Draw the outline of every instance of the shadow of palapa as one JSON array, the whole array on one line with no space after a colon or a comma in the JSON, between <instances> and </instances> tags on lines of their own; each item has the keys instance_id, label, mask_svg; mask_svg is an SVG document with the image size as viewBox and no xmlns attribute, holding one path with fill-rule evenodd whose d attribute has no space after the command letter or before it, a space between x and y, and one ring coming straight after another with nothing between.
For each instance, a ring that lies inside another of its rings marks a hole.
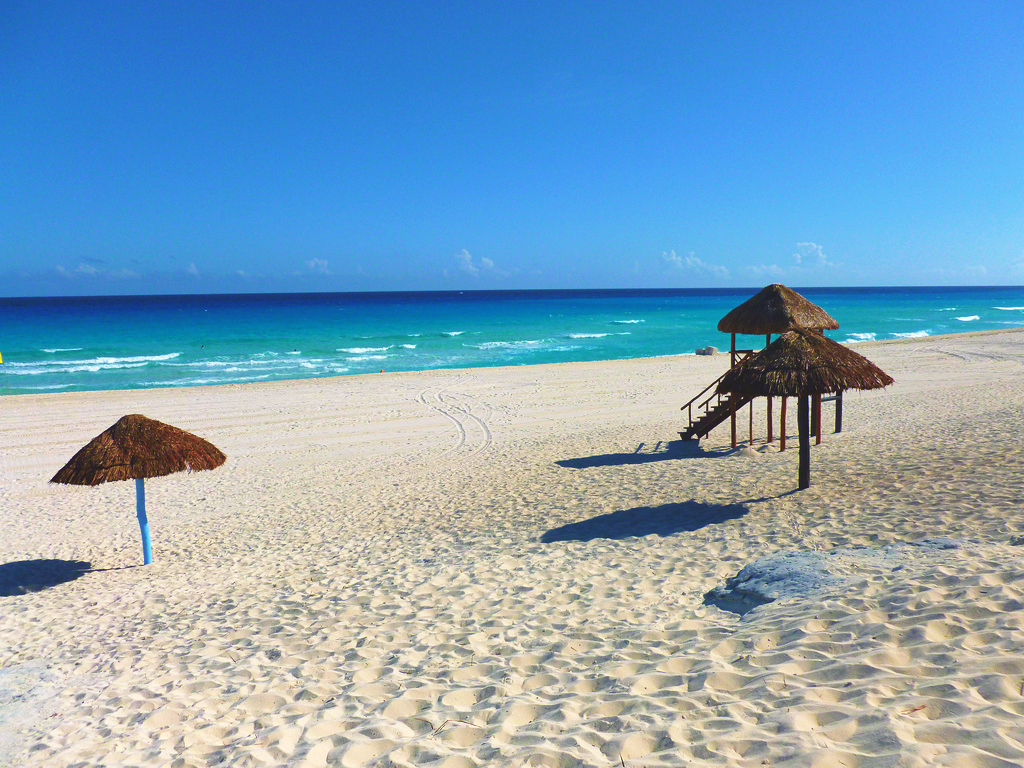
<instances>
[{"instance_id":1,"label":"shadow of palapa","mask_svg":"<svg viewBox=\"0 0 1024 768\"><path fill-rule=\"evenodd\" d=\"M748 506L738 503L722 505L689 501L652 507L641 507L609 513L549 530L541 536L540 541L546 543L565 541L588 541L596 539L618 539L651 535L667 536L680 532L695 531L707 526L739 518L748 513Z\"/></svg>"},{"instance_id":2,"label":"shadow of palapa","mask_svg":"<svg viewBox=\"0 0 1024 768\"><path fill-rule=\"evenodd\" d=\"M660 461L712 457L720 455L720 451L705 451L696 440L690 441L676 440L674 441L658 441L651 449L646 449L646 443L640 443L632 453L615 453L560 460L554 462L561 467L578 469L600 467L642 464Z\"/></svg>"},{"instance_id":3,"label":"shadow of palapa","mask_svg":"<svg viewBox=\"0 0 1024 768\"><path fill-rule=\"evenodd\" d=\"M86 561L53 559L33 559L0 564L0 596L8 596L19 595L42 590L76 579L91 571L91 563Z\"/></svg>"}]
</instances>

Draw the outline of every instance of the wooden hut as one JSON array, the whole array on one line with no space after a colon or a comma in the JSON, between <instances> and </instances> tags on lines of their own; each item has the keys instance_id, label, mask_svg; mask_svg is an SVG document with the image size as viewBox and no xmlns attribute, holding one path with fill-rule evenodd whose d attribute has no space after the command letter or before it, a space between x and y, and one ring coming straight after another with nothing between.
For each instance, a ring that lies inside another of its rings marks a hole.
<instances>
[{"instance_id":1,"label":"wooden hut","mask_svg":"<svg viewBox=\"0 0 1024 768\"><path fill-rule=\"evenodd\" d=\"M810 486L810 397L850 389L866 390L885 387L895 382L890 376L858 353L813 331L798 328L786 332L764 349L748 358L740 365L730 369L718 382L716 392L751 397L765 396L798 397L799 461L799 489Z\"/></svg>"},{"instance_id":2,"label":"wooden hut","mask_svg":"<svg viewBox=\"0 0 1024 768\"><path fill-rule=\"evenodd\" d=\"M718 330L731 334L730 353L730 369L734 369L754 353L754 349L737 349L736 335L764 335L766 348L771 342L772 336L784 333L794 328L803 328L822 334L826 330L835 330L840 324L820 307L783 284L773 284L765 287L752 297L732 310L718 322ZM737 444L737 414L744 405L750 405L749 436L753 441L753 397L735 395L723 397L721 393L714 392L717 380L682 408L689 415L689 424L680 436L685 440L704 436L728 417L731 422L731 442L734 448ZM820 442L820 394L814 401L814 431ZM769 396L767 403L767 440L773 442L772 400ZM785 450L785 419L786 399L782 399L781 448ZM841 392L837 401L837 432L841 424ZM700 401L709 391L713 394L706 400Z\"/></svg>"}]
</instances>

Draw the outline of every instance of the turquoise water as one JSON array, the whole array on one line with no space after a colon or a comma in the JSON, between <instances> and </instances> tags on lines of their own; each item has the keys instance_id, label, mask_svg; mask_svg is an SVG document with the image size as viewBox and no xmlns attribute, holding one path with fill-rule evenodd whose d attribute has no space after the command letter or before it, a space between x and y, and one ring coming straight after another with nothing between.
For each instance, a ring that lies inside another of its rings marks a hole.
<instances>
[{"instance_id":1,"label":"turquoise water","mask_svg":"<svg viewBox=\"0 0 1024 768\"><path fill-rule=\"evenodd\" d=\"M663 290L251 295L0 299L0 393L9 394L203 385L397 371L599 360L686 354L706 345L729 348L729 336L715 330L719 319L758 290ZM917 288L796 289L838 319L841 328L827 335L846 343L1024 326L1024 287L972 288Z\"/></svg>"}]
</instances>

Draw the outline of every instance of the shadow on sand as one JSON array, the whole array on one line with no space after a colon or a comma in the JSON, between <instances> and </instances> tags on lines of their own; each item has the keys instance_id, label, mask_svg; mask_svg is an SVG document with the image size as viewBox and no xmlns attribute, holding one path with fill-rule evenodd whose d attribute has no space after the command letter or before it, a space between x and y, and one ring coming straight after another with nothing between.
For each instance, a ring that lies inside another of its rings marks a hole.
<instances>
[{"instance_id":1,"label":"shadow on sand","mask_svg":"<svg viewBox=\"0 0 1024 768\"><path fill-rule=\"evenodd\" d=\"M43 590L78 578L91 570L91 563L86 561L51 559L34 559L0 564L0 596L12 596Z\"/></svg>"},{"instance_id":2,"label":"shadow on sand","mask_svg":"<svg viewBox=\"0 0 1024 768\"><path fill-rule=\"evenodd\" d=\"M707 451L702 448L697 440L686 441L677 440L673 441L660 441L649 447L644 443L640 443L632 453L615 453L555 461L558 466L576 469L641 464L661 461L698 458L706 458L724 455L725 451Z\"/></svg>"},{"instance_id":3,"label":"shadow on sand","mask_svg":"<svg viewBox=\"0 0 1024 768\"><path fill-rule=\"evenodd\" d=\"M748 506L739 503L726 505L706 504L694 501L662 505L657 507L641 507L613 512L555 528L544 533L539 540L544 543L567 541L590 541L596 539L618 539L651 535L668 536L679 532L694 531L706 526L740 518L748 512Z\"/></svg>"}]
</instances>

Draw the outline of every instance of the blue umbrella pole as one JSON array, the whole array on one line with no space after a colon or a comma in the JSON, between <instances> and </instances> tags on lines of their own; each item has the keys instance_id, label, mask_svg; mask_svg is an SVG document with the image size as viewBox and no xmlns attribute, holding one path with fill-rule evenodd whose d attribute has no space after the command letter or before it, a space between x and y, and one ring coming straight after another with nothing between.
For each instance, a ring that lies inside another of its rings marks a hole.
<instances>
[{"instance_id":1,"label":"blue umbrella pole","mask_svg":"<svg viewBox=\"0 0 1024 768\"><path fill-rule=\"evenodd\" d=\"M144 564L152 564L152 551L148 521L145 509L145 501L144 480L141 478L136 478L137 506L137 516L141 532L143 550Z\"/></svg>"}]
</instances>

